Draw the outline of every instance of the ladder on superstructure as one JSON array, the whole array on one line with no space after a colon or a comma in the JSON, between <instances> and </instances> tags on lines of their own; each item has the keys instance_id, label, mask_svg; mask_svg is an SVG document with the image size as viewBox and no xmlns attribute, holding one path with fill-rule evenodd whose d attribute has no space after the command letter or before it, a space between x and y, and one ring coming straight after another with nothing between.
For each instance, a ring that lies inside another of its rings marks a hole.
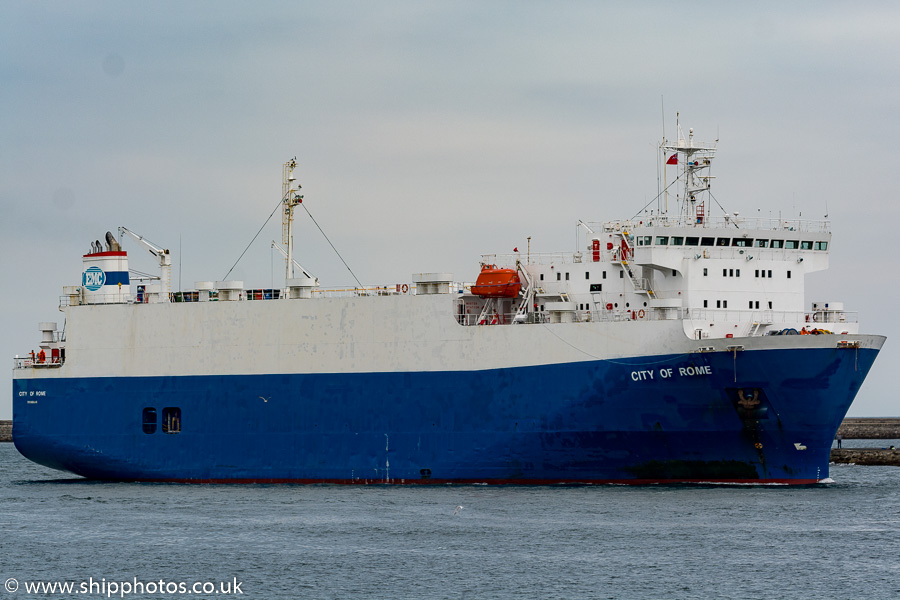
<instances>
[{"instance_id":1,"label":"ladder on superstructure","mask_svg":"<svg viewBox=\"0 0 900 600\"><path fill-rule=\"evenodd\" d=\"M634 256L634 251L629 243L625 231L621 234L622 244L620 251L620 263L623 269L632 285L635 292L641 294L646 294L651 298L655 296L653 290L648 287L644 289L643 285L637 281L632 269L626 258L628 254Z\"/></svg>"}]
</instances>

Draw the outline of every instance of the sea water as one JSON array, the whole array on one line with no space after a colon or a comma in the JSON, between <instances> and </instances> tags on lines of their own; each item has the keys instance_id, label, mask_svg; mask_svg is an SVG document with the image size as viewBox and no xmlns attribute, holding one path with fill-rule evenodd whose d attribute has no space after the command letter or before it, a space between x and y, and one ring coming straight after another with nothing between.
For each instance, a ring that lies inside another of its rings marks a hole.
<instances>
[{"instance_id":1,"label":"sea water","mask_svg":"<svg viewBox=\"0 0 900 600\"><path fill-rule=\"evenodd\" d=\"M831 465L832 483L813 486L479 486L196 485L91 482L35 465L19 455L11 443L0 448L0 598L229 598L613 598L900 598L900 468ZM72 592L33 593L34 585L71 582Z\"/></svg>"}]
</instances>

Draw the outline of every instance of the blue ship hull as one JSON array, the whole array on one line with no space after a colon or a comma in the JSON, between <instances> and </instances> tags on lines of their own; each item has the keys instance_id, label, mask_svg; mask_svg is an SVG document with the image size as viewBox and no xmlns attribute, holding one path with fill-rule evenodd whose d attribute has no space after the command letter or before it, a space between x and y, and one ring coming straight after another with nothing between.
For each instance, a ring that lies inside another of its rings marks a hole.
<instances>
[{"instance_id":1,"label":"blue ship hull","mask_svg":"<svg viewBox=\"0 0 900 600\"><path fill-rule=\"evenodd\" d=\"M98 378L14 379L14 441L21 454L40 464L96 479L209 482L457 483L759 482L812 483L828 477L830 448L834 435L878 353L876 349L806 348L700 353L461 372L431 372ZM179 409L178 433L165 433L160 422L153 433L144 433L144 413L149 407L159 416L172 407Z\"/></svg>"}]
</instances>

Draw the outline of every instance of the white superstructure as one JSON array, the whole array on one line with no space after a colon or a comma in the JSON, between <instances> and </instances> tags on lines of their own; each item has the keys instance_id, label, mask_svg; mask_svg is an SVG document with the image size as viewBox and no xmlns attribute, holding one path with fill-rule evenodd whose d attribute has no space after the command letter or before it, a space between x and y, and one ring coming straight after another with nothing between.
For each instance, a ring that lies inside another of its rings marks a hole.
<instances>
[{"instance_id":1,"label":"white superstructure","mask_svg":"<svg viewBox=\"0 0 900 600\"><path fill-rule=\"evenodd\" d=\"M285 316L270 315L248 330L265 331L266 318L285 325L300 314L307 323L329 318L336 311L344 314L367 313L365 297L379 297L378 310L398 314L396 319L375 319L390 326L405 319L435 321L414 335L429 336L440 330L444 340L470 340L470 333L444 331L447 321L462 329L487 326L518 327L563 323L597 323L616 324L592 331L616 337L657 337L669 350L677 346L673 330L690 340L709 340L799 333L858 334L857 314L845 311L842 302L807 301L804 294L805 274L827 269L831 235L828 221L746 218L737 213L710 215L710 169L717 145L694 141L692 129L685 138L680 129L677 143L661 143L662 159L678 172L676 181L666 187L658 209L629 219L598 223L578 221L575 252L491 254L482 256L482 266L512 275L517 288L508 295L490 297L472 283L454 282L450 273L414 273L410 282L328 291L293 258L293 210L303 202L295 176L296 158L283 164L282 246L272 243L285 257L285 285L283 289L245 289L242 281L197 282L197 291L171 293L171 259L169 251L120 226L120 238L127 234L157 258L161 273L152 284L132 286L129 282L127 256L109 233L106 248L96 241L84 259L82 286L66 286L60 308L96 314L95 327L125 318L111 329L126 328L130 312L104 310L108 304L165 304L157 310L185 311L170 303L271 301L313 303L300 309L270 308ZM160 370L182 371L192 350L203 345L196 339L167 352L174 358L183 350L187 355L160 363ZM153 329L179 321L157 315L147 321ZM636 338L626 354L654 353ZM621 352L604 350L592 343L590 355L619 356ZM257 342L264 347L281 333L269 331ZM390 296L445 296L437 302ZM64 332L51 332L65 357ZM378 339L394 339L393 331L377 334ZM386 368L377 352L371 363ZM252 324L258 311L249 312L247 324ZM544 339L536 333L521 339ZM266 360L250 370L265 369ZM105 305L92 310L79 305ZM315 345L317 336L306 341ZM323 332L322 342L331 339Z\"/></svg>"}]
</instances>

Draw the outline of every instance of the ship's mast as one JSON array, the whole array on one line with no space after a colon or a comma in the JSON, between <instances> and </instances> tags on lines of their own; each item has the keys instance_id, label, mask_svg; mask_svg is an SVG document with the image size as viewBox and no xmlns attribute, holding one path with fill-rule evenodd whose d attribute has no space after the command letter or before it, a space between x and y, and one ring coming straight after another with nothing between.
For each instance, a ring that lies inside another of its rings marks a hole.
<instances>
[{"instance_id":1,"label":"ship's mast","mask_svg":"<svg viewBox=\"0 0 900 600\"><path fill-rule=\"evenodd\" d=\"M298 183L294 189L296 161L296 157L283 164L283 232L282 241L287 249L286 253L285 280L290 280L294 278L293 243L293 212L295 207L302 203L303 196L296 192L302 187Z\"/></svg>"},{"instance_id":2,"label":"ship's mast","mask_svg":"<svg viewBox=\"0 0 900 600\"><path fill-rule=\"evenodd\" d=\"M678 142L671 144L664 140L661 146L663 153L663 161L669 152L677 152L677 160L682 172L684 189L683 195L679 200L681 204L680 212L687 222L700 225L704 223L705 210L701 207L703 203L698 203L698 194L709 190L711 181L714 177L708 174L711 162L714 157L718 140L711 144L695 141L692 127L689 131L686 140L679 121L677 128Z\"/></svg>"}]
</instances>

